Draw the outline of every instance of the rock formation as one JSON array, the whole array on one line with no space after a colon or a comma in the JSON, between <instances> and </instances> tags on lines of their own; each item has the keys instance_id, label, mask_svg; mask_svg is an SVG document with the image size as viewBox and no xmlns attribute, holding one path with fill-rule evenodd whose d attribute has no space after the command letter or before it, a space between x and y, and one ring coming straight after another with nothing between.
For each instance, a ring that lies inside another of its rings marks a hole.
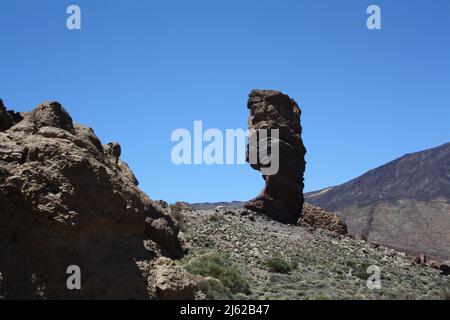
<instances>
[{"instance_id":1,"label":"rock formation","mask_svg":"<svg viewBox=\"0 0 450 320\"><path fill-rule=\"evenodd\" d=\"M328 212L321 208L310 205L306 203L303 205L302 216L298 221L298 225L312 230L321 229L327 230L337 234L343 235L347 235L347 227L344 221L336 214Z\"/></svg>"},{"instance_id":2,"label":"rock formation","mask_svg":"<svg viewBox=\"0 0 450 320\"><path fill-rule=\"evenodd\" d=\"M440 269L443 275L447 276L450 275L450 260L449 260L442 262L440 266Z\"/></svg>"},{"instance_id":3,"label":"rock formation","mask_svg":"<svg viewBox=\"0 0 450 320\"><path fill-rule=\"evenodd\" d=\"M278 144L279 150L279 169L276 174L268 175L264 174L263 168L268 165L259 159L254 164L250 159L250 154L255 151L249 143L247 159L254 170L262 171L262 175L266 185L258 197L245 203L246 208L266 215L275 220L285 223L296 224L302 212L303 198L303 176L305 168L305 162L304 158L306 151L301 138L302 128L300 122L301 112L296 102L288 96L278 91L255 90L250 93L248 105L250 111L249 122L250 136L256 133L259 137L258 152L262 140L258 130L263 129L269 130L274 129L279 129L279 139L273 139L270 134L267 135L268 147L271 143Z\"/></svg>"},{"instance_id":4,"label":"rock formation","mask_svg":"<svg viewBox=\"0 0 450 320\"><path fill-rule=\"evenodd\" d=\"M189 211L193 211L195 210L189 203L180 201L175 202L175 203L170 205L170 209L172 212Z\"/></svg>"},{"instance_id":5,"label":"rock formation","mask_svg":"<svg viewBox=\"0 0 450 320\"><path fill-rule=\"evenodd\" d=\"M114 143L103 146L92 129L75 123L62 106L56 102L46 102L28 113L17 114L9 112L0 103L0 297L8 299L37 299L41 298L60 299L110 299L123 298L127 299L194 298L195 284L187 272L175 265L170 258L180 258L184 253L177 236L178 230L168 213L137 188L137 180L125 162L120 160L120 146ZM81 273L81 290L69 290L66 284L68 277L67 268L73 265L79 266Z\"/></svg>"},{"instance_id":6,"label":"rock formation","mask_svg":"<svg viewBox=\"0 0 450 320\"><path fill-rule=\"evenodd\" d=\"M0 131L3 131L8 129L13 125L13 121L10 115L7 111L4 105L2 100L0 98Z\"/></svg>"}]
</instances>

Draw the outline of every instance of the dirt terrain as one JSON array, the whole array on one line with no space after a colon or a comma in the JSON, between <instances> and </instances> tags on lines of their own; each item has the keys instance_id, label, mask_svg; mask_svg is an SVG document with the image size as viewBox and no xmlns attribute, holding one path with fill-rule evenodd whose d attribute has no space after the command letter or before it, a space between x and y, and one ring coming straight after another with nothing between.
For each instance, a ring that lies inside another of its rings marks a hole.
<instances>
[{"instance_id":1,"label":"dirt terrain","mask_svg":"<svg viewBox=\"0 0 450 320\"><path fill-rule=\"evenodd\" d=\"M450 299L450 277L445 277L438 270L412 262L413 258L402 252L336 234L320 229L313 231L306 228L282 224L244 209L220 207L216 210L178 211L175 215L178 220L182 231L181 236L189 250L187 255L181 260L181 264L194 274L198 274L197 280L208 298L250 299ZM369 290L366 284L368 278L367 269L371 264L381 268L381 289ZM228 269L222 270L213 263L218 262L222 265L226 265ZM222 278L222 282L233 284L223 286L214 277Z\"/></svg>"}]
</instances>

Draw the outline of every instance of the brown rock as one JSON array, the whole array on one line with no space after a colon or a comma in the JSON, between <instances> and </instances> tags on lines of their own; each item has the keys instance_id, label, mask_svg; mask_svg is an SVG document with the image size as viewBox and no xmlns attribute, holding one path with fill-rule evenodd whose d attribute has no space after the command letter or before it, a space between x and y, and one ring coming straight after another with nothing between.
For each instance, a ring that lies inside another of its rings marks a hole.
<instances>
[{"instance_id":1,"label":"brown rock","mask_svg":"<svg viewBox=\"0 0 450 320\"><path fill-rule=\"evenodd\" d=\"M121 147L118 143L114 142L111 142L103 146L105 156L106 156L109 161L113 164L118 164L119 159L121 154Z\"/></svg>"},{"instance_id":2,"label":"brown rock","mask_svg":"<svg viewBox=\"0 0 450 320\"><path fill-rule=\"evenodd\" d=\"M162 208L165 209L169 209L169 205L166 201L162 200L157 200L154 202Z\"/></svg>"},{"instance_id":3,"label":"brown rock","mask_svg":"<svg viewBox=\"0 0 450 320\"><path fill-rule=\"evenodd\" d=\"M305 168L305 162L304 158L306 151L301 138L302 129L300 123L301 112L296 102L286 95L278 91L255 90L250 93L248 107L250 111L249 121L249 127L251 134L258 134L258 129L279 129L279 140L274 139L268 134L268 144L277 143L279 147L279 169L277 173L272 175L262 175L266 185L258 197L245 203L245 208L262 213L275 220L285 223L296 224L301 214L304 200L303 195L303 176ZM253 169L261 171L265 164L259 158L257 163L250 163ZM249 145L247 161L249 161L249 153L256 151Z\"/></svg>"},{"instance_id":4,"label":"brown rock","mask_svg":"<svg viewBox=\"0 0 450 320\"><path fill-rule=\"evenodd\" d=\"M429 267L435 269L439 270L440 269L440 265L439 263L435 261L431 261L429 264Z\"/></svg>"},{"instance_id":5,"label":"brown rock","mask_svg":"<svg viewBox=\"0 0 450 320\"><path fill-rule=\"evenodd\" d=\"M449 260L442 262L439 268L441 270L442 274L446 276L450 275L450 260Z\"/></svg>"},{"instance_id":6,"label":"brown rock","mask_svg":"<svg viewBox=\"0 0 450 320\"><path fill-rule=\"evenodd\" d=\"M10 115L7 111L4 105L2 100L0 98L0 131L4 131L10 128L13 124L13 120Z\"/></svg>"},{"instance_id":7,"label":"brown rock","mask_svg":"<svg viewBox=\"0 0 450 320\"><path fill-rule=\"evenodd\" d=\"M196 284L192 276L179 266L175 265L173 261L167 258L160 258L156 261L155 270L155 280L154 284L158 298L165 300L191 300L195 299L197 288Z\"/></svg>"},{"instance_id":8,"label":"brown rock","mask_svg":"<svg viewBox=\"0 0 450 320\"><path fill-rule=\"evenodd\" d=\"M68 132L74 134L75 132L74 125L72 119L65 109L57 102L44 102L29 113L24 114L24 119L12 127L10 131L32 134L36 133L40 128L47 127L54 127Z\"/></svg>"},{"instance_id":9,"label":"brown rock","mask_svg":"<svg viewBox=\"0 0 450 320\"><path fill-rule=\"evenodd\" d=\"M328 230L337 234L343 235L347 235L347 227L344 221L337 214L326 212L324 209L310 205L305 203L303 206L303 212L301 217L298 221L298 225L302 227L309 228L314 230L319 229L323 229Z\"/></svg>"},{"instance_id":10,"label":"brown rock","mask_svg":"<svg viewBox=\"0 0 450 320\"><path fill-rule=\"evenodd\" d=\"M22 114L24 119L0 134L0 296L9 299L141 299L158 298L151 285L156 279L146 275L152 274L154 263L158 257L181 257L184 253L177 237L178 230L168 212L157 205L136 187L137 181L128 166L119 159L121 149L116 146L109 152L104 152L102 145L92 129L73 123L70 116L58 102L42 104L31 112ZM162 292L161 297L186 296L185 273L178 269L171 278L171 288L164 289L161 271L159 281ZM81 268L81 290L68 290L66 268L75 264Z\"/></svg>"},{"instance_id":11,"label":"brown rock","mask_svg":"<svg viewBox=\"0 0 450 320\"><path fill-rule=\"evenodd\" d=\"M413 260L413 263L423 265L427 265L427 259L426 255L422 254L420 256L416 256Z\"/></svg>"}]
</instances>

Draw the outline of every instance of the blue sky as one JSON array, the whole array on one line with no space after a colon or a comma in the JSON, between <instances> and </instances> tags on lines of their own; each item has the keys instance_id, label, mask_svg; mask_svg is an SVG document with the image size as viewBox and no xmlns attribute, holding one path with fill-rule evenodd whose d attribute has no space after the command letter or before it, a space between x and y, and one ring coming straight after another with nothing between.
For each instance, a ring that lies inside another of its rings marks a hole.
<instances>
[{"instance_id":1,"label":"blue sky","mask_svg":"<svg viewBox=\"0 0 450 320\"><path fill-rule=\"evenodd\" d=\"M169 139L173 130L179 128L192 129L194 120L202 120L205 128L246 128L248 112L245 101L252 88L277 89L287 93L298 102L303 112L302 119L308 164L305 179L307 192L342 183L403 154L428 148L450 141L450 0L423 1L303 0L164 0L152 1L136 0L42 1L5 0L0 2L0 96L8 107L21 111L28 110L45 100L59 100L77 122L91 126L104 143L117 140L122 146L122 158L129 163L141 183L141 188L155 199L193 201L246 200L258 194L264 184L259 173L245 165L211 166L174 166L169 156L174 143ZM71 4L79 5L82 11L82 30L70 31L66 29L66 7ZM366 28L366 8L371 4L380 5L382 12L382 30L371 31Z\"/></svg>"}]
</instances>

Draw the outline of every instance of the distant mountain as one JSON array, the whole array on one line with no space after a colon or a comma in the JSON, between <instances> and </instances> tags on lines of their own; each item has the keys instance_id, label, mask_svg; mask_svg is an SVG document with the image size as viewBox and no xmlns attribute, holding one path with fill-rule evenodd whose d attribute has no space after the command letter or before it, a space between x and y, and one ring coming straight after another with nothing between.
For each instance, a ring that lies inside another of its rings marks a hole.
<instances>
[{"instance_id":1,"label":"distant mountain","mask_svg":"<svg viewBox=\"0 0 450 320\"><path fill-rule=\"evenodd\" d=\"M231 201L233 202L218 202L212 203L208 202L200 203L192 203L190 204L194 209L199 210L209 210L214 209L219 206L227 207L232 208L243 208L243 202L235 201Z\"/></svg>"},{"instance_id":2,"label":"distant mountain","mask_svg":"<svg viewBox=\"0 0 450 320\"><path fill-rule=\"evenodd\" d=\"M350 234L399 249L415 253L426 253L433 256L445 258L450 258L450 143L431 149L406 155L344 184L305 194L306 202L336 212L344 218L348 226Z\"/></svg>"}]
</instances>

